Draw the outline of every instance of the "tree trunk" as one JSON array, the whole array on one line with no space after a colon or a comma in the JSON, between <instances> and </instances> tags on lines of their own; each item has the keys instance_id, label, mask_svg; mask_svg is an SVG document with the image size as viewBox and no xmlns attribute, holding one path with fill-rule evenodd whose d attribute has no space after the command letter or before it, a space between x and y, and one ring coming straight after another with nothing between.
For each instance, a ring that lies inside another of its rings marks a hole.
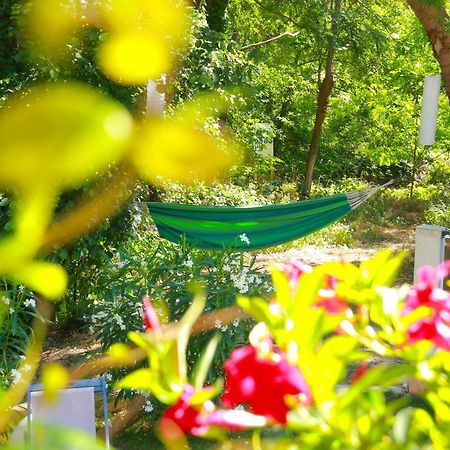
<instances>
[{"instance_id":1,"label":"tree trunk","mask_svg":"<svg viewBox=\"0 0 450 450\"><path fill-rule=\"evenodd\" d=\"M435 2L434 4L428 3L422 0L406 0L408 4L422 25L432 46L434 55L438 62L442 71L447 96L450 104L450 33L448 28L449 16L445 7L443 4L439 5Z\"/></svg>"},{"instance_id":2,"label":"tree trunk","mask_svg":"<svg viewBox=\"0 0 450 450\"><path fill-rule=\"evenodd\" d=\"M342 0L335 0L334 3L332 23L332 29L333 37L330 42L327 51L325 74L318 91L316 114L315 122L309 149L306 172L305 174L304 193L307 197L310 195L314 169L317 158L322 130L326 115L330 95L334 85L333 69L335 52L335 38L338 31L338 18L341 10Z\"/></svg>"}]
</instances>

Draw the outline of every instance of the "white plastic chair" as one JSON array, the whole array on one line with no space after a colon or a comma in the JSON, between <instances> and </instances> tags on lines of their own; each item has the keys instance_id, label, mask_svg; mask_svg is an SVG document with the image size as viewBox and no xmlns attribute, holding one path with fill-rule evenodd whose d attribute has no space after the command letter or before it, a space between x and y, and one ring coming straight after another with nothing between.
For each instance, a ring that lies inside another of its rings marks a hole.
<instances>
[{"instance_id":1,"label":"white plastic chair","mask_svg":"<svg viewBox=\"0 0 450 450\"><path fill-rule=\"evenodd\" d=\"M35 419L46 423L79 429L93 436L96 436L95 418L95 394L100 393L102 394L106 450L110 448L109 437L108 417L106 384L104 379L84 379L76 381L66 389L60 391L56 402L51 404L44 401L42 384L33 384L29 386L27 393L27 418L28 440L32 444L32 424Z\"/></svg>"}]
</instances>

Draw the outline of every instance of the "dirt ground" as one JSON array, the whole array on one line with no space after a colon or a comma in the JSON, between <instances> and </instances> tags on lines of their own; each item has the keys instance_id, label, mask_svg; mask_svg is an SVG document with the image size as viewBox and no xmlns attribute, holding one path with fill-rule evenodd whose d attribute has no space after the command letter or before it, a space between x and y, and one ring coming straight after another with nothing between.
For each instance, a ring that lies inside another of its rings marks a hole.
<instances>
[{"instance_id":1,"label":"dirt ground","mask_svg":"<svg viewBox=\"0 0 450 450\"><path fill-rule=\"evenodd\" d=\"M372 257L381 250L386 249L390 249L395 252L404 251L408 254L399 276L398 283L412 283L413 278L414 252L414 245L415 241L414 228L384 229L378 233L380 238L376 243L372 242L365 242L359 239L353 247L341 246L316 246L312 245L300 247L294 247L286 251L275 253L265 253L257 256L257 263L263 267L268 268L274 264L281 264L291 259L295 259L300 260L312 266L334 261L343 261L357 264Z\"/></svg>"}]
</instances>

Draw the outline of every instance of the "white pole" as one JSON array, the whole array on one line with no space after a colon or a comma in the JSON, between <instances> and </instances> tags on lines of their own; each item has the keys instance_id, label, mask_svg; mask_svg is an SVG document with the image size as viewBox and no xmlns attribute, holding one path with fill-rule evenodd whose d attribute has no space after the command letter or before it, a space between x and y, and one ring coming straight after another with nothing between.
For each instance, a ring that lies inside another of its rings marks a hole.
<instances>
[{"instance_id":1,"label":"white pole","mask_svg":"<svg viewBox=\"0 0 450 450\"><path fill-rule=\"evenodd\" d=\"M417 268L424 266L431 266L436 267L444 261L445 253L445 234L449 230L444 227L425 224L426 225L421 225L416 228L415 245L414 272L414 281L417 281ZM439 286L442 287L442 281Z\"/></svg>"},{"instance_id":2,"label":"white pole","mask_svg":"<svg viewBox=\"0 0 450 450\"><path fill-rule=\"evenodd\" d=\"M162 116L164 112L165 108L165 94L158 91L158 86L153 80L149 80L147 86L147 91L146 114L148 116L152 115L157 116ZM161 84L165 84L165 80L163 79Z\"/></svg>"},{"instance_id":3,"label":"white pole","mask_svg":"<svg viewBox=\"0 0 450 450\"><path fill-rule=\"evenodd\" d=\"M421 122L419 138L419 145L430 145L434 144L435 140L438 110L439 98L441 79L441 75L427 75L425 79L423 91L422 103Z\"/></svg>"}]
</instances>

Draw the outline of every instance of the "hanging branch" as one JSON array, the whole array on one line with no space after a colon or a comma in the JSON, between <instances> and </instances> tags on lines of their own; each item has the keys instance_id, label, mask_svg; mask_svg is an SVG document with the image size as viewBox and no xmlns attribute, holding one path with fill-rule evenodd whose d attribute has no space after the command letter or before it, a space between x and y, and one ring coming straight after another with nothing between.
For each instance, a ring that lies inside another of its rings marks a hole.
<instances>
[{"instance_id":1,"label":"hanging branch","mask_svg":"<svg viewBox=\"0 0 450 450\"><path fill-rule=\"evenodd\" d=\"M258 42L241 47L241 51L247 51L256 47L272 43L286 36L295 37L299 35L299 31L295 32L286 31L278 35L259 42Z\"/></svg>"}]
</instances>

